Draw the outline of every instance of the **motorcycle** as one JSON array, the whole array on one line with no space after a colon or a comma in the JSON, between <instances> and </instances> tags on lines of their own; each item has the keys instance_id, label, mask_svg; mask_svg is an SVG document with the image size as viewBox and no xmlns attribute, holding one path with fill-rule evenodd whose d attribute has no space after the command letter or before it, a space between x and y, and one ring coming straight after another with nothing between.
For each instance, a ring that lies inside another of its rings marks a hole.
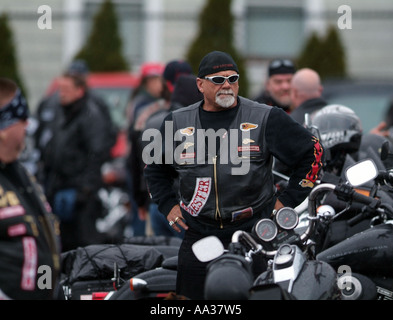
<instances>
[{"instance_id":1,"label":"motorcycle","mask_svg":"<svg viewBox=\"0 0 393 320\"><path fill-rule=\"evenodd\" d=\"M308 201L308 222L306 226L298 226L299 217L296 211L290 208L281 208L272 219L262 219L257 222L251 234L239 230L232 235L232 242L226 251L219 239L213 236L205 238L195 243L193 247L194 254L202 262L210 262L205 284L205 296L206 300L223 299L253 300L274 299L297 299L301 300L322 299L374 299L377 288L374 283L361 273L351 273L351 279L345 265L332 264L330 260L323 259L322 253L317 254L314 236L317 224L327 223L336 216L335 211L329 212L318 207L321 197L321 193L334 192L346 201L363 203L367 206L376 202L375 198L357 193L354 189L377 177L377 170L371 161L363 161L346 170L346 183L336 185L324 183L315 187L310 194ZM108 295L106 299L111 300L125 299L129 300L144 299L163 299L175 290L177 257L171 257L158 268L141 273L128 280L122 287ZM354 290L351 280L365 288L359 295L359 289ZM382 200L377 205L379 211L383 209ZM358 219L349 220L356 225ZM343 197L350 196L351 201Z\"/></svg>"},{"instance_id":2,"label":"motorcycle","mask_svg":"<svg viewBox=\"0 0 393 320\"><path fill-rule=\"evenodd\" d=\"M377 286L373 283L376 279L369 280L361 267L352 270L360 272L348 274L348 265L342 265L343 257L354 257L350 254L361 254L364 260L368 253L381 247L380 253L374 255L376 260L372 263L374 270L379 268L387 272L391 267L391 263L385 267L377 266L378 258L382 262L382 255L391 259L390 236L373 245L368 242L375 234L384 235L391 225L364 231L370 236L363 239L361 234L356 234L349 243L345 241L338 243L339 247L315 256L315 242L311 240L316 223L333 218L334 214L327 214L317 210L321 194L333 191L342 199L362 203L366 208L372 207L383 216L390 211L390 206L378 199L355 192L354 188L376 178L378 173L373 161L365 160L346 170L347 183L336 185L323 183L317 186L311 192L308 201L309 223L307 227L295 228L298 218L295 211L289 208L282 208L273 219L261 219L255 226L251 235L240 230L232 236L232 242L227 251L213 241L220 242L212 237L206 238L195 244L194 254L202 261L212 261L208 267L208 273L205 284L205 299L270 299L274 298L307 300L314 299L376 299ZM258 253L269 259L267 269L254 279L251 268L252 260ZM350 220L350 223L355 224L361 220L357 217ZM364 243L368 243L370 250L362 250ZM387 293L388 289L384 287L378 290ZM354 264L358 265L363 263L358 259ZM364 212L368 212L365 208L361 216L365 218ZM371 266L363 265L366 269ZM345 262L351 263L349 258ZM357 246L358 250L352 249Z\"/></svg>"},{"instance_id":3,"label":"motorcycle","mask_svg":"<svg viewBox=\"0 0 393 320\"><path fill-rule=\"evenodd\" d=\"M205 285L205 299L209 300L222 299L254 300L275 299L293 299L304 300L337 299L341 296L337 283L337 273L328 263L314 259L313 242L308 241L314 230L316 219L316 211L310 211L309 225L297 231L298 216L295 209L284 207L276 212L273 219L262 218L256 223L251 234L244 231L236 231L232 237L232 241L227 250L223 249L219 239L213 236L202 239L193 245L193 252L199 260L205 262L212 261L209 265ZM267 262L267 270L261 269L261 260ZM259 267L255 268L255 261Z\"/></svg>"},{"instance_id":4,"label":"motorcycle","mask_svg":"<svg viewBox=\"0 0 393 320\"><path fill-rule=\"evenodd\" d=\"M367 220L370 227L328 248L317 254L317 260L329 263L333 268L343 271L342 281L347 283L342 290L343 299L358 300L362 299L367 300L393 300L393 267L392 263L393 255L393 219L393 210L391 198L382 197L380 185L389 187L393 182L393 172L384 170L378 171L371 161L366 160L354 168L354 172L349 174L353 176L351 182L353 186L360 185L353 177L357 177L366 172L374 175L375 184L368 195L356 193L351 186L343 184L341 185L323 184L312 190L309 200L314 201L322 192L332 191L342 200L346 202L348 208L356 202L364 205L359 213L346 221L349 227ZM329 219L333 219L336 215L332 215Z\"/></svg>"}]
</instances>

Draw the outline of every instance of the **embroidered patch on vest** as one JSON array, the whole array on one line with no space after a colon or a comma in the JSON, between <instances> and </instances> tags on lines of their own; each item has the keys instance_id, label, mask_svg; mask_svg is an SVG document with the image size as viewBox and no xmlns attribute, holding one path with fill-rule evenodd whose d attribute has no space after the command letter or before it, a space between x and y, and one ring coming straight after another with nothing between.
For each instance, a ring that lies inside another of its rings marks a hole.
<instances>
[{"instance_id":1,"label":"embroidered patch on vest","mask_svg":"<svg viewBox=\"0 0 393 320\"><path fill-rule=\"evenodd\" d=\"M248 131L258 128L258 124L254 124L246 122L245 123L241 123L240 126L240 130L243 131Z\"/></svg>"},{"instance_id":2,"label":"embroidered patch on vest","mask_svg":"<svg viewBox=\"0 0 393 320\"><path fill-rule=\"evenodd\" d=\"M253 211L252 207L248 207L248 208L241 210L233 212L232 213L232 221L237 221L242 219L251 217L253 215Z\"/></svg>"},{"instance_id":3,"label":"embroidered patch on vest","mask_svg":"<svg viewBox=\"0 0 393 320\"><path fill-rule=\"evenodd\" d=\"M13 225L9 227L8 228L7 232L10 237L14 237L19 236L26 234L26 227L24 224L20 223L21 224Z\"/></svg>"},{"instance_id":4,"label":"embroidered patch on vest","mask_svg":"<svg viewBox=\"0 0 393 320\"><path fill-rule=\"evenodd\" d=\"M314 184L314 183L307 179L302 179L299 184L300 186L304 188L305 187L313 188Z\"/></svg>"},{"instance_id":5,"label":"embroidered patch on vest","mask_svg":"<svg viewBox=\"0 0 393 320\"><path fill-rule=\"evenodd\" d=\"M37 251L36 240L32 237L23 237L22 241L23 245L23 249L24 259L22 273L21 285L21 289L24 290L30 291L35 289L37 265L38 260Z\"/></svg>"},{"instance_id":6,"label":"embroidered patch on vest","mask_svg":"<svg viewBox=\"0 0 393 320\"><path fill-rule=\"evenodd\" d=\"M180 159L191 159L195 158L195 153L184 153L180 154Z\"/></svg>"},{"instance_id":7,"label":"embroidered patch on vest","mask_svg":"<svg viewBox=\"0 0 393 320\"><path fill-rule=\"evenodd\" d=\"M244 138L246 139L243 139L242 144L249 144L255 142L254 140L248 138Z\"/></svg>"},{"instance_id":8,"label":"embroidered patch on vest","mask_svg":"<svg viewBox=\"0 0 393 320\"><path fill-rule=\"evenodd\" d=\"M258 152L260 151L260 147L256 145L252 146L246 146L238 147L238 152Z\"/></svg>"},{"instance_id":9,"label":"embroidered patch on vest","mask_svg":"<svg viewBox=\"0 0 393 320\"><path fill-rule=\"evenodd\" d=\"M194 146L194 143L190 142L186 142L184 145L184 150L188 150L187 149Z\"/></svg>"},{"instance_id":10,"label":"embroidered patch on vest","mask_svg":"<svg viewBox=\"0 0 393 320\"><path fill-rule=\"evenodd\" d=\"M210 177L206 177L204 178L197 178L196 185L193 196L189 204L185 205L181 200L180 205L180 206L191 215L194 216L198 216L201 211L205 205L209 196L211 189L211 183L212 179Z\"/></svg>"},{"instance_id":11,"label":"embroidered patch on vest","mask_svg":"<svg viewBox=\"0 0 393 320\"><path fill-rule=\"evenodd\" d=\"M23 206L19 205L17 205L13 206L7 207L0 209L0 220L9 218L23 215L25 214L25 210Z\"/></svg>"},{"instance_id":12,"label":"embroidered patch on vest","mask_svg":"<svg viewBox=\"0 0 393 320\"><path fill-rule=\"evenodd\" d=\"M182 135L191 136L195 133L195 128L193 127L185 127L187 128L180 129L180 132Z\"/></svg>"}]
</instances>

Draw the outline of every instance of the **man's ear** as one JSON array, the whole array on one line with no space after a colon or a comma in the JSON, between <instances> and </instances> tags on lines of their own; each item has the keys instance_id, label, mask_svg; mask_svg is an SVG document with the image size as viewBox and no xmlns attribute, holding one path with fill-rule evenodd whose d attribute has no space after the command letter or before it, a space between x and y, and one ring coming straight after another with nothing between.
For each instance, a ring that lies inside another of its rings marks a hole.
<instances>
[{"instance_id":1,"label":"man's ear","mask_svg":"<svg viewBox=\"0 0 393 320\"><path fill-rule=\"evenodd\" d=\"M198 90L202 93L204 92L203 87L203 80L201 78L197 78L196 81L197 86Z\"/></svg>"}]
</instances>

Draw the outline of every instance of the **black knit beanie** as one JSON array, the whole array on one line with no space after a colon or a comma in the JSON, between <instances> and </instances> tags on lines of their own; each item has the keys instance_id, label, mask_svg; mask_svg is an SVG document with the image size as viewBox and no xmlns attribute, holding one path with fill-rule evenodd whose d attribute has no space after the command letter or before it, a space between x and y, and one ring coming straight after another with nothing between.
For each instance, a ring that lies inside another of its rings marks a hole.
<instances>
[{"instance_id":1,"label":"black knit beanie","mask_svg":"<svg viewBox=\"0 0 393 320\"><path fill-rule=\"evenodd\" d=\"M238 68L235 62L231 56L227 53L219 51L214 51L207 54L201 61L199 66L198 75L199 78L202 78L207 75L216 73L221 71L232 70L238 72Z\"/></svg>"}]
</instances>

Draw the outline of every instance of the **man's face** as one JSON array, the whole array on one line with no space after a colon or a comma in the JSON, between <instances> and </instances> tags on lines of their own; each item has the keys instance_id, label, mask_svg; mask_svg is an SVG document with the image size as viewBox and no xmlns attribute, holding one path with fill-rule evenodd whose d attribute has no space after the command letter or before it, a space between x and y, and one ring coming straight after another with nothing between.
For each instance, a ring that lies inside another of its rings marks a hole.
<instances>
[{"instance_id":1,"label":"man's face","mask_svg":"<svg viewBox=\"0 0 393 320\"><path fill-rule=\"evenodd\" d=\"M71 78L67 77L61 77L59 80L59 93L60 101L61 105L67 105L74 102L79 99L84 95L84 91L82 87L80 87L76 86Z\"/></svg>"},{"instance_id":2,"label":"man's face","mask_svg":"<svg viewBox=\"0 0 393 320\"><path fill-rule=\"evenodd\" d=\"M163 78L160 76L151 76L146 79L145 89L152 95L152 96L158 98L162 95L163 89Z\"/></svg>"},{"instance_id":3,"label":"man's face","mask_svg":"<svg viewBox=\"0 0 393 320\"><path fill-rule=\"evenodd\" d=\"M197 84L199 89L204 96L205 103L204 108L206 107L208 111L219 111L223 109L230 108L236 105L239 88L239 82L230 83L227 79L223 84L215 84L210 80L197 78ZM220 76L229 77L237 74L237 72L229 70L227 71L220 71L220 72L208 75L206 77L211 77Z\"/></svg>"},{"instance_id":4,"label":"man's face","mask_svg":"<svg viewBox=\"0 0 393 320\"><path fill-rule=\"evenodd\" d=\"M25 145L25 132L27 124L27 121L23 121L21 120L1 130L0 131L0 160L5 163L9 163L17 160L20 154L23 150Z\"/></svg>"},{"instance_id":5,"label":"man's face","mask_svg":"<svg viewBox=\"0 0 393 320\"><path fill-rule=\"evenodd\" d=\"M267 80L266 88L274 100L275 100L281 105L286 106L291 104L291 95L290 97L291 81L294 74L277 74L272 76Z\"/></svg>"}]
</instances>

